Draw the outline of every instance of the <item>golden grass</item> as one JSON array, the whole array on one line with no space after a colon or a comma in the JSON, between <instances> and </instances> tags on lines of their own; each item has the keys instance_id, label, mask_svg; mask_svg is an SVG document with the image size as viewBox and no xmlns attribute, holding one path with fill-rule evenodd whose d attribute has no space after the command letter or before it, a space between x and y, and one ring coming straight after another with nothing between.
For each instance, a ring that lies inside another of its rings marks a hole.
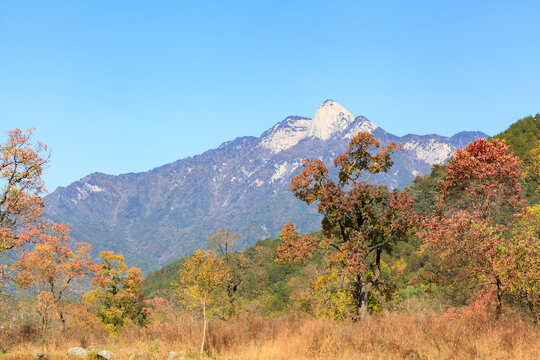
<instances>
[{"instance_id":1,"label":"golden grass","mask_svg":"<svg viewBox=\"0 0 540 360\"><path fill-rule=\"evenodd\" d=\"M476 320L449 320L433 313L420 314L392 313L380 318L372 318L356 323L339 323L302 316L291 315L279 318L262 319L258 317L247 316L228 322L214 320L211 324L206 351L209 358L222 359L298 360L309 359L522 359L540 359L540 327L517 317L506 317L498 321ZM128 359L132 353L140 359L166 359L169 352L174 351L195 357L199 347L201 323L186 316L177 321L151 326L145 329L131 328L125 330L116 336L108 336L100 332L89 333L72 329L51 341L44 350L55 358L62 359L69 348L82 345L91 349L105 349L113 351L119 359ZM7 332L0 340L9 343L9 353L0 357L0 359L27 359L42 349L29 339L12 334L7 340Z\"/></svg>"}]
</instances>

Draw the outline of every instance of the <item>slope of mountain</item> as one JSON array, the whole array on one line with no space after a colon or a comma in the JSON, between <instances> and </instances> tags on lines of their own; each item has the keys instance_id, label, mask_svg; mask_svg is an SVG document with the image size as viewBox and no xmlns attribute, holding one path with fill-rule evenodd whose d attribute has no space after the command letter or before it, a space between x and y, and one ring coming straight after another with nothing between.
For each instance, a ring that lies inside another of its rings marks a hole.
<instances>
[{"instance_id":1,"label":"slope of mountain","mask_svg":"<svg viewBox=\"0 0 540 360\"><path fill-rule=\"evenodd\" d=\"M540 141L540 114L537 113L535 116L527 116L514 123L505 131L495 136L495 138L504 139L511 149L522 161L526 165L531 163L531 151L539 145ZM538 179L534 176L529 175L524 178L522 186L524 196L530 205L540 204L540 194L537 190L538 186Z\"/></svg>"},{"instance_id":2,"label":"slope of mountain","mask_svg":"<svg viewBox=\"0 0 540 360\"><path fill-rule=\"evenodd\" d=\"M537 145L540 140L540 114L536 114L535 116L528 116L521 119L509 126L509 128L499 134L495 135L494 138L504 139L514 153L523 160L528 159L529 153Z\"/></svg>"},{"instance_id":3,"label":"slope of mountain","mask_svg":"<svg viewBox=\"0 0 540 360\"><path fill-rule=\"evenodd\" d=\"M394 156L395 165L388 173L373 177L372 181L394 188L404 188L418 175L429 173L432 164L445 162L454 150L475 138L487 136L480 132L462 132L449 138L437 135L409 135L398 137L386 132L362 116L355 117L342 106L331 100L326 100L312 118L290 116L258 137L241 137L199 155L182 159L142 173L133 173L116 176L94 173L64 188L59 188L46 198L46 213L53 221L70 223L74 240L90 242L96 251L108 249L125 254L128 261L147 270L154 269L202 246L204 238L224 226L241 234L244 241L242 246L252 245L257 239L276 236L284 223L289 220L294 222L302 232L319 229L320 219L315 210L294 198L289 191L291 176L299 172L302 158L319 158L329 165L334 157L343 152L350 138L360 131L372 132L383 144L391 140L405 149Z\"/></svg>"},{"instance_id":4,"label":"slope of mountain","mask_svg":"<svg viewBox=\"0 0 540 360\"><path fill-rule=\"evenodd\" d=\"M502 139L510 146L510 150L521 159L525 165L530 159L530 152L540 141L540 113L533 116L528 116L519 120L514 123L506 130L494 136L494 138ZM432 212L435 204L440 180L444 178L446 170L444 166L440 166L434 165L430 174L419 179L414 183L407 187L407 191L415 198L415 206L418 211L422 211L428 214ZM540 194L536 191L538 184L537 180L532 176L526 176L523 180L522 185L524 197L531 206L540 203ZM460 147L465 146L467 142L465 136L464 143Z\"/></svg>"}]
</instances>

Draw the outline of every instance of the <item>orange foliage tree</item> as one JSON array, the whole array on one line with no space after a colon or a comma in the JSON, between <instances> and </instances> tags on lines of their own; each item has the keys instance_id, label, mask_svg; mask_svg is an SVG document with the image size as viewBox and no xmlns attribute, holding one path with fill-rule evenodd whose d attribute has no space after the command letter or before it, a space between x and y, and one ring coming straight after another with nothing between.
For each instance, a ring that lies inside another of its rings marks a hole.
<instances>
[{"instance_id":1,"label":"orange foliage tree","mask_svg":"<svg viewBox=\"0 0 540 360\"><path fill-rule=\"evenodd\" d=\"M97 265L90 260L90 245L85 243L78 243L72 248L69 244L69 228L62 224L46 224L39 228L29 228L25 234L36 243L31 251L23 251L21 258L15 263L15 267L18 271L17 278L17 285L23 289L32 288L37 294L37 308L42 318L43 326L48 313L39 309L53 310L59 317L65 330L66 319L64 315L65 297L77 282L97 271Z\"/></svg>"},{"instance_id":2,"label":"orange foliage tree","mask_svg":"<svg viewBox=\"0 0 540 360\"><path fill-rule=\"evenodd\" d=\"M41 175L48 161L48 156L41 155L47 151L47 147L41 143L33 144L31 140L32 128L25 132L18 129L11 131L7 131L8 139L5 143L0 145L0 256L7 251L20 247L33 238L22 234L28 225L35 225L43 210L43 199L39 196L45 192L44 184ZM7 263L0 263L0 286L5 285L9 269Z\"/></svg>"},{"instance_id":3,"label":"orange foliage tree","mask_svg":"<svg viewBox=\"0 0 540 360\"><path fill-rule=\"evenodd\" d=\"M375 153L380 146L372 134L362 132L352 138L346 152L334 159L334 165L339 168L337 183L330 178L328 169L321 160L307 159L303 161L304 170L292 179L291 190L296 197L309 204L317 202L319 212L323 217L322 221L323 239L312 236L299 236L293 225L289 221L282 229L277 261L284 262L306 262L317 249L323 249L327 254L331 263L340 267L341 271L349 276L356 309L356 317L363 317L367 314L369 297L376 298L378 303L383 300L384 281L381 277L381 254L385 251L390 251L398 241L406 241L414 233L417 219L412 207L413 201L406 192L394 191L389 192L385 186L377 186L366 182L371 175L388 171L393 164L390 158L391 154L400 148L391 142Z\"/></svg>"}]
</instances>

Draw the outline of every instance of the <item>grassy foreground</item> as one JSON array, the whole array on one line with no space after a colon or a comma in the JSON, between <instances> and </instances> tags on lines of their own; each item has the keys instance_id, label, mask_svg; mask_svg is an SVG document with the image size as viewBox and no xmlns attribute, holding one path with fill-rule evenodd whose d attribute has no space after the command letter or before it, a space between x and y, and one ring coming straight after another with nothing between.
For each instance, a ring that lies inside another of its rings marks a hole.
<instances>
[{"instance_id":1,"label":"grassy foreground","mask_svg":"<svg viewBox=\"0 0 540 360\"><path fill-rule=\"evenodd\" d=\"M372 318L356 323L337 323L332 321L292 315L278 318L265 319L247 316L233 321L215 321L211 323L206 351L208 358L217 359L287 359L523 359L540 359L540 327L520 318L506 317L500 320L452 319L426 312L419 314L390 314L380 318ZM32 341L32 334L22 326L17 333L5 332L0 340L4 347L1 359L31 359L35 353L44 351L53 359L64 359L69 348L81 345L96 352L102 349L113 351L119 359L167 359L169 352L174 351L189 359L195 358L199 348L201 323L190 318L182 318L182 321L166 322L143 329L130 328L115 336L110 336L100 332L89 333L81 330L69 330L62 336L56 337L43 348Z\"/></svg>"}]
</instances>

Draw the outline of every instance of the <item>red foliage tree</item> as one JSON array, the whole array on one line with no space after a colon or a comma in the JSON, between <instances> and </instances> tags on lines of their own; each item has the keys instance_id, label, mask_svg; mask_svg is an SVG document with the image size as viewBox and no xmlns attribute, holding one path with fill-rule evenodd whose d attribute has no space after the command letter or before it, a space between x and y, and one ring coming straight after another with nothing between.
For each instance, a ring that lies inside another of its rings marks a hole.
<instances>
[{"instance_id":1,"label":"red foliage tree","mask_svg":"<svg viewBox=\"0 0 540 360\"><path fill-rule=\"evenodd\" d=\"M520 160L514 154L509 152L509 147L501 140L477 139L466 147L457 151L446 166L447 170L446 177L442 182L434 214L426 223L426 227L421 235L429 248L443 260L442 265L458 274L455 280L460 281L473 279L481 283L478 293L487 301L494 302L496 315L500 316L502 312L502 300L508 285L504 280L501 264L504 259L505 250L511 243L517 243L518 239L514 236L509 236L509 231L520 218L524 203L522 199L520 186L521 170ZM492 294L490 300L486 294Z\"/></svg>"},{"instance_id":2,"label":"red foliage tree","mask_svg":"<svg viewBox=\"0 0 540 360\"><path fill-rule=\"evenodd\" d=\"M337 183L330 178L328 169L321 160L307 159L303 161L304 170L291 180L291 190L295 196L309 204L317 202L318 212L323 215L322 228L324 236L322 240L312 236L299 236L291 222L284 225L281 235L282 242L278 245L278 262L306 262L317 248L325 250L331 263L337 265L350 276L354 291L353 295L358 317L364 317L368 309L368 295L379 296L377 290L382 281L380 274L381 253L390 250L398 241L405 241L414 233L417 219L412 207L413 200L406 193L395 190L389 193L385 186L377 186L366 182L371 175L387 171L393 164L389 156L400 148L391 142L375 153L380 144L371 134L363 132L353 137L348 146L348 151L334 159L334 165L339 168Z\"/></svg>"},{"instance_id":3,"label":"red foliage tree","mask_svg":"<svg viewBox=\"0 0 540 360\"><path fill-rule=\"evenodd\" d=\"M509 147L501 140L477 139L466 147L457 151L446 166L447 170L446 176L441 185L437 209L437 214L451 213L461 209L476 213L480 217L502 223L509 219L507 215L518 211L524 206L520 184L522 174L521 169L521 163L518 157L509 152Z\"/></svg>"}]
</instances>

